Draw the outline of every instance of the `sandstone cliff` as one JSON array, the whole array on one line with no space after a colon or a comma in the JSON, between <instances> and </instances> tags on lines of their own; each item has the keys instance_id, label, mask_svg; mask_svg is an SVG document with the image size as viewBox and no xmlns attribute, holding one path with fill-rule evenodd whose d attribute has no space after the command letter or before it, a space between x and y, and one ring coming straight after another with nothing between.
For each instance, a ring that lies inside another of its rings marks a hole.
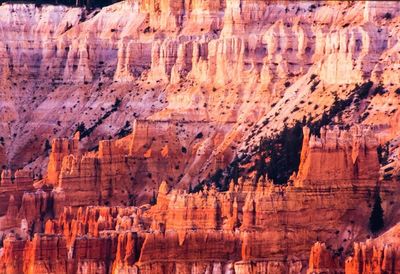
<instances>
[{"instance_id":1,"label":"sandstone cliff","mask_svg":"<svg viewBox=\"0 0 400 274\"><path fill-rule=\"evenodd\" d=\"M300 169L292 185L282 186L273 185L270 181L261 179L256 183L253 178L241 178L236 186L232 181L227 192L218 192L215 186L207 187L197 193L187 193L181 190L171 189L165 181L160 184L156 205L139 207L103 206L89 206L92 202L79 195L72 195L68 187L78 194L76 187L99 188L101 184L93 184L79 173L73 182L63 183L63 172L61 171L56 191L50 193L40 192L24 195L23 204L18 214L25 219L29 228L21 239L9 237L4 240L4 248L0 263L3 271L29 273L37 272L84 273L178 273L201 273L209 271L239 273L305 273L308 264L309 273L340 272L344 263L330 254L347 254L353 247L353 243L366 238L368 234L368 219L371 211L372 195L377 183L378 173L376 149L377 137L370 134L354 134L361 132L370 132L368 128L352 128L348 130L339 130L335 128L323 128L320 137L312 136L305 138ZM393 216L392 222L398 221L396 204L392 202L399 190L393 182L381 181L380 186L385 216ZM107 157L119 159L106 151L112 146L123 155L130 152L123 144L104 141L99 145L99 152L91 154L101 162ZM346 262L346 269L355 268L367 260L363 252L356 252L354 257ZM338 173L338 178L321 178L310 175L304 176L309 170L329 174ZM358 156L347 165L334 164L354 155ZM357 163L357 169L370 171L359 176L353 172L353 163ZM323 165L317 160L306 163L308 158L323 159L331 164ZM311 140L319 140L323 145L310 149ZM326 242L314 246L309 260L309 249L315 241ZM379 254L392 254L392 249L382 249ZM63 201L71 206L56 210ZM62 192L66 200L56 199ZM52 219L48 214L56 212L57 217ZM63 165L65 161L74 156L64 156ZM22 255L24 259L22 264L18 260Z\"/></svg>"},{"instance_id":2,"label":"sandstone cliff","mask_svg":"<svg viewBox=\"0 0 400 274\"><path fill-rule=\"evenodd\" d=\"M380 186L386 229L400 221L396 198L398 194L399 124L399 26L400 4L396 2L366 1L344 2L337 1L299 2L248 0L192 1L156 0L128 0L97 10L48 5L4 4L0 6L0 163L0 236L3 246L0 256L0 272L9 273L299 273L346 272L350 273L397 272L397 245L387 246L396 236L390 233L364 244L353 244L368 238L368 222L376 186ZM299 170L286 185L276 186L267 178L258 179L251 171L221 193L214 184L192 194L186 191L238 158L245 159L252 157L261 140L279 133L285 125L292 125L297 121L339 125L325 127L315 136L305 129ZM377 153L377 148L389 140L388 159ZM154 194L155 206L145 205ZM354 255L344 261L352 250Z\"/></svg>"},{"instance_id":3,"label":"sandstone cliff","mask_svg":"<svg viewBox=\"0 0 400 274\"><path fill-rule=\"evenodd\" d=\"M370 80L384 87L385 93L371 93L368 99L362 99L359 108L348 107L349 112L342 115L343 123L358 122L385 126L398 124L397 105L399 99L395 92L400 80L395 72L399 57L397 49L399 4L375 2L278 2L226 0L222 1L154 1L137 0L121 2L90 13L84 9L45 5L41 6L9 4L2 5L0 26L3 39L0 45L0 74L4 82L1 95L1 128L6 158L0 162L7 163L14 169L28 164L43 169L47 162L44 144L55 137L71 136L81 122L87 130L80 143L84 150L91 149L98 140L117 136L127 123L137 119L144 132L137 135L135 149L154 152L167 148L170 162L154 157L137 160L143 171L136 177L145 183L148 197L157 187L157 183L165 179L185 189L190 183L200 181L232 160L235 154L243 153L250 145L258 143L259 138L282 128L282 124L307 117L318 119L338 98L345 99L354 86ZM54 170L50 174L51 180L55 182L62 155L50 160ZM170 179L158 171L165 167ZM121 102L117 108L112 107L118 98Z\"/></svg>"},{"instance_id":4,"label":"sandstone cliff","mask_svg":"<svg viewBox=\"0 0 400 274\"><path fill-rule=\"evenodd\" d=\"M338 261L338 256L327 250L325 245L317 242L312 248L309 266L307 273L344 273L348 274L383 273L398 273L400 270L400 266L398 260L399 252L399 239L398 235L399 229L399 225L396 225L388 231L377 238L372 240L370 239L365 242L358 243L354 243L352 254L343 261L340 269Z\"/></svg>"}]
</instances>

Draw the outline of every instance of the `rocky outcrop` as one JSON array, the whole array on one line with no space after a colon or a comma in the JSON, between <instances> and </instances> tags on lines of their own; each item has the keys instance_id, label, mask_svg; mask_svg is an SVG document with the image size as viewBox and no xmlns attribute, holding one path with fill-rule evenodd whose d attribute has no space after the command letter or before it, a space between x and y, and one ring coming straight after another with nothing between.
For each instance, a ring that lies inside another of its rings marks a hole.
<instances>
[{"instance_id":1,"label":"rocky outcrop","mask_svg":"<svg viewBox=\"0 0 400 274\"><path fill-rule=\"evenodd\" d=\"M202 273L304 273L309 263L310 272L342 271L342 262L328 257L329 251L338 254L351 250L353 242L366 239L368 232L367 225L375 188L379 185L387 222L398 222L396 198L398 187L394 181L379 181L377 145L397 134L399 95L395 92L400 80L396 73L398 61L399 4L378 2L284 2L252 0L230 0L212 1L134 0L120 2L100 10L88 10L49 5L5 4L0 6L0 77L2 84L0 95L0 162L13 170L26 165L39 177L48 160L47 175L34 185L44 189L22 193L32 185L29 176L15 176L3 166L0 187L0 210L2 229L6 235L0 258L0 272L21 273ZM249 155L260 139L278 133L284 124L290 125L303 119L314 123L332 111L338 112L329 122L347 125L358 124L377 125L371 128L360 126L346 130L323 128L319 137L305 135L300 167L287 187L274 185L267 179L256 181L253 175L242 178L223 193L211 186L196 193L184 192L236 158ZM392 249L360 247L361 251L346 264L348 269L393 270L396 263ZM156 206L135 207L131 204L145 204L159 188ZM52 142L50 156L47 140L62 136L73 136L78 130L81 134L71 140L57 138ZM376 83L363 94L356 86L370 80ZM308 259L309 248L316 241L327 243L314 246L312 256Z\"/></svg>"},{"instance_id":2,"label":"rocky outcrop","mask_svg":"<svg viewBox=\"0 0 400 274\"><path fill-rule=\"evenodd\" d=\"M13 204L19 208L22 202L22 197L25 191L33 191L33 175L31 171L25 170L17 170L15 173L8 169L4 169L1 174L0 179L0 217L6 214L9 207L10 207L9 200L13 200Z\"/></svg>"},{"instance_id":3,"label":"rocky outcrop","mask_svg":"<svg viewBox=\"0 0 400 274\"><path fill-rule=\"evenodd\" d=\"M342 273L351 274L382 273L396 273L400 270L400 265L398 261L399 251L399 238L398 236L399 228L398 224L384 234L374 239L369 239L365 242L358 243L354 243L352 254L344 260L343 254L333 254L333 252L327 250L324 244L318 243L314 244L311 251L309 267L307 273ZM341 264L339 264L339 259L341 259Z\"/></svg>"},{"instance_id":4,"label":"rocky outcrop","mask_svg":"<svg viewBox=\"0 0 400 274\"><path fill-rule=\"evenodd\" d=\"M210 148L204 147L210 144L210 137L203 137L203 131L199 132L200 128L191 133L193 137L192 142L183 146L171 133L165 133L159 129L171 130L167 123L163 122L150 123L141 121L133 121L132 126L132 133L125 137L118 140L101 140L93 151L85 152L79 149L79 139L76 135L72 140L62 138L53 140L49 163L44 183L54 187L65 194L66 204L77 207L88 205L126 205L148 202L158 187L159 179L170 181L176 177L182 176L189 165L190 169L186 171L187 180L200 167L199 163L212 153ZM178 130L182 127L176 126L173 131Z\"/></svg>"},{"instance_id":5,"label":"rocky outcrop","mask_svg":"<svg viewBox=\"0 0 400 274\"><path fill-rule=\"evenodd\" d=\"M372 244L369 240L365 243L355 244L354 247L354 255L348 258L345 263L345 273L353 274L372 273L395 273L399 271L400 267L399 263L397 259L399 255L399 245L393 246L390 245L386 246L380 246ZM388 242L392 244L392 241Z\"/></svg>"},{"instance_id":6,"label":"rocky outcrop","mask_svg":"<svg viewBox=\"0 0 400 274\"><path fill-rule=\"evenodd\" d=\"M134 269L134 264L138 259L143 239L131 229L139 229L138 221L134 221L135 216L140 210L136 208L87 208L85 212L80 209L74 213L70 208L66 208L58 220L48 220L45 226L45 234L37 233L29 240L10 237L5 239L0 265L1 272L8 273L112 273L117 273L126 267Z\"/></svg>"},{"instance_id":7,"label":"rocky outcrop","mask_svg":"<svg viewBox=\"0 0 400 274\"><path fill-rule=\"evenodd\" d=\"M2 170L7 164L7 161L6 152L4 147L1 143L0 146L0 166Z\"/></svg>"},{"instance_id":8,"label":"rocky outcrop","mask_svg":"<svg viewBox=\"0 0 400 274\"><path fill-rule=\"evenodd\" d=\"M77 156L79 155L79 141L80 135L78 131L72 140L62 138L53 140L51 146L51 152L49 158L49 162L47 168L47 179L48 183L56 185L58 181L61 169L62 169L62 164L64 157L71 154Z\"/></svg>"},{"instance_id":9,"label":"rocky outcrop","mask_svg":"<svg viewBox=\"0 0 400 274\"><path fill-rule=\"evenodd\" d=\"M335 259L330 251L328 251L326 245L323 243L316 242L313 246L311 250L307 274L330 273L341 273L339 266L338 258Z\"/></svg>"},{"instance_id":10,"label":"rocky outcrop","mask_svg":"<svg viewBox=\"0 0 400 274\"><path fill-rule=\"evenodd\" d=\"M166 145L172 161L164 161L165 157L136 157L141 169L131 176L145 185L147 199L161 180L173 181L181 188L187 188L191 182L201 181L250 146L244 141L253 135L267 136L280 129L283 122L289 122L311 116L315 119L334 103L335 97L345 98L354 85L370 80L383 85L389 92L385 95L373 96L368 112L364 106L353 115L343 118L345 124L360 120L367 124L396 124L394 107L398 99L394 92L399 81L393 66L399 58L396 48L398 28L396 21L399 13L399 5L395 3L384 5L378 2L333 3L329 2L278 2L225 0L221 1L156 1L139 0L121 2L90 13L84 9L45 5L41 6L9 4L1 6L0 13L4 14L0 22L3 39L0 45L0 73L5 82L1 99L2 103L0 124L7 163L14 170L28 163L40 171L46 163L47 149L42 145L55 137L72 136L79 124L91 129L89 136L82 136L81 145L84 151L91 149L97 141L117 136L128 122L137 119L143 122L144 130L134 148L143 156L148 149L159 152ZM70 153L60 142L50 156L49 181L57 182L63 156ZM123 103L114 112L108 113L117 98ZM263 129L252 127L256 124L263 124L267 117L270 121ZM168 180L158 169L168 167ZM195 138L201 132L204 138Z\"/></svg>"},{"instance_id":11,"label":"rocky outcrop","mask_svg":"<svg viewBox=\"0 0 400 274\"><path fill-rule=\"evenodd\" d=\"M352 243L369 235L368 224L378 172L376 152L376 138L363 128L364 134L354 134L358 129L340 130L333 128L323 128L320 138L306 135L299 174L291 185L283 186L274 185L268 180L260 179L257 183L253 177L240 179L236 185L231 181L227 192L218 192L215 186L207 187L197 193L187 193L181 190L171 189L165 181L160 184L156 205L137 207L65 207L58 218L50 219L43 214L50 212L42 208L57 191L49 195L41 192L24 196L27 205L19 211L33 228L30 232L42 233L27 241L24 248L24 254L40 254L42 247L34 243L38 241L54 246L52 254L62 254L60 258L30 255L29 268L40 269L48 260L61 262L50 266L55 269L59 267L92 273L99 271L156 273L165 271L179 273L186 273L210 271L228 271L242 273L303 273L308 268L308 273L341 273L343 264L340 256L352 249ZM99 163L109 164L120 157L118 153L127 153L119 143L104 141L93 155ZM396 208L390 201L398 191L396 185L384 181L379 184L386 216L394 216L392 221L398 221L395 216ZM367 252L361 251L347 261L346 268L357 268L366 261ZM314 177L307 170L330 174L338 174L337 178ZM376 259L388 254L386 261L393 257L390 249L381 249L376 255ZM353 173L353 162L360 171L369 169L367 174ZM74 197L64 190L67 204L71 204ZM316 240L327 244L315 243L309 259L309 248ZM38 221L32 223L30 216L42 216ZM347 166L334 163L343 160L349 161ZM60 177L60 188L64 188L62 171ZM310 156L313 160L308 165L304 164ZM333 164L321 166L321 161ZM63 163L74 155L64 157ZM320 146L311 146L316 142L321 142ZM69 255L64 259L65 248ZM310 174L304 178L300 174ZM80 202L82 197L75 196Z\"/></svg>"},{"instance_id":12,"label":"rocky outcrop","mask_svg":"<svg viewBox=\"0 0 400 274\"><path fill-rule=\"evenodd\" d=\"M314 136L310 136L310 132L308 128L304 128L303 137L303 146L298 174L296 180L296 184L305 185L310 183L323 185L328 182L332 187L359 181L366 180L372 182L377 181L379 177L379 165L377 152L378 140L370 128L353 127L348 131L340 130L337 126L332 128L321 128L320 137Z\"/></svg>"},{"instance_id":13,"label":"rocky outcrop","mask_svg":"<svg viewBox=\"0 0 400 274\"><path fill-rule=\"evenodd\" d=\"M99 141L98 152L90 152L80 155L78 147L79 138L75 138L70 141L66 139L57 139L53 141L53 149L50 155L50 161L47 175L45 182L54 186L59 193L63 193L66 204L74 207L91 205L116 203L121 204L125 203L129 204L131 198L129 195L132 191L132 174L130 174L130 165L128 157L129 146L129 142L113 141ZM61 150L56 144L62 145Z\"/></svg>"}]
</instances>

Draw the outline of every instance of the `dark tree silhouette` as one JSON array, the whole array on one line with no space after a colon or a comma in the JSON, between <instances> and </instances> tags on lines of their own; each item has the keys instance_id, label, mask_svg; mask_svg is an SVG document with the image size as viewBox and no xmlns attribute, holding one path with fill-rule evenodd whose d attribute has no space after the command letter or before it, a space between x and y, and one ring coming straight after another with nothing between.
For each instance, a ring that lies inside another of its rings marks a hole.
<instances>
[{"instance_id":1,"label":"dark tree silhouette","mask_svg":"<svg viewBox=\"0 0 400 274\"><path fill-rule=\"evenodd\" d=\"M157 203L157 199L155 191L153 189L153 193L152 198L151 198L149 203L151 204L149 205L155 205Z\"/></svg>"},{"instance_id":2,"label":"dark tree silhouette","mask_svg":"<svg viewBox=\"0 0 400 274\"><path fill-rule=\"evenodd\" d=\"M286 184L289 178L293 173L298 171L300 161L300 157L303 138L302 128L303 126L301 122L297 122L293 127L289 128L285 125L283 131L277 136L263 140L262 144L260 148L262 152L254 164L257 171L257 180L266 174L272 179L275 184Z\"/></svg>"},{"instance_id":3,"label":"dark tree silhouette","mask_svg":"<svg viewBox=\"0 0 400 274\"><path fill-rule=\"evenodd\" d=\"M371 232L375 234L376 233L380 231L384 226L384 218L383 220L384 214L383 209L381 205L381 199L378 187L375 191L374 199L374 203L369 220L369 227Z\"/></svg>"},{"instance_id":4,"label":"dark tree silhouette","mask_svg":"<svg viewBox=\"0 0 400 274\"><path fill-rule=\"evenodd\" d=\"M190 183L188 192L190 193L194 193L193 192L192 184Z\"/></svg>"}]
</instances>

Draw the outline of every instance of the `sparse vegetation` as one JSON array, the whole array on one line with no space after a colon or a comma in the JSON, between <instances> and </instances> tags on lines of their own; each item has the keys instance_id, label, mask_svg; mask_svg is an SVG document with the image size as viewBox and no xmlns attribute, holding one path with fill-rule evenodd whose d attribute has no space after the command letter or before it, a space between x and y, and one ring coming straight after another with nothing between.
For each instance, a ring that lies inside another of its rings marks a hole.
<instances>
[{"instance_id":1,"label":"sparse vegetation","mask_svg":"<svg viewBox=\"0 0 400 274\"><path fill-rule=\"evenodd\" d=\"M373 85L373 82L371 81L368 82L360 86L360 88L357 84L356 87L358 90L358 94L360 99L364 99L368 97L369 93L370 90Z\"/></svg>"},{"instance_id":2,"label":"sparse vegetation","mask_svg":"<svg viewBox=\"0 0 400 274\"><path fill-rule=\"evenodd\" d=\"M376 87L373 93L375 95L380 94L378 95L383 95L388 91L381 85L380 85Z\"/></svg>"},{"instance_id":3,"label":"sparse vegetation","mask_svg":"<svg viewBox=\"0 0 400 274\"><path fill-rule=\"evenodd\" d=\"M117 138L122 138L126 136L127 136L132 133L132 129L131 125L129 121L126 121L125 126L120 129L116 135L117 136L119 137Z\"/></svg>"},{"instance_id":4,"label":"sparse vegetation","mask_svg":"<svg viewBox=\"0 0 400 274\"><path fill-rule=\"evenodd\" d=\"M369 91L373 84L372 82L367 82L360 86L357 85L346 99L339 99L336 95L334 102L329 110L324 112L319 120L313 123L308 123L312 134L319 136L321 127L328 125L332 122L333 118L340 114L350 106L356 98L356 94L359 97L368 95Z\"/></svg>"},{"instance_id":5,"label":"sparse vegetation","mask_svg":"<svg viewBox=\"0 0 400 274\"><path fill-rule=\"evenodd\" d=\"M316 81L318 80L314 81L310 88L311 92L314 92L319 84L320 82L320 80Z\"/></svg>"},{"instance_id":6,"label":"sparse vegetation","mask_svg":"<svg viewBox=\"0 0 400 274\"><path fill-rule=\"evenodd\" d=\"M286 125L281 133L273 137L262 140L255 163L254 168L257 172L256 179L257 180L261 177L268 175L268 178L272 179L275 184L286 184L289 178L293 173L298 171L303 135L302 131L303 123L297 122L293 127L289 128Z\"/></svg>"},{"instance_id":7,"label":"sparse vegetation","mask_svg":"<svg viewBox=\"0 0 400 274\"><path fill-rule=\"evenodd\" d=\"M389 144L388 142L383 145L379 145L377 149L378 159L381 166L384 166L388 164L389 152Z\"/></svg>"},{"instance_id":8,"label":"sparse vegetation","mask_svg":"<svg viewBox=\"0 0 400 274\"><path fill-rule=\"evenodd\" d=\"M387 20L393 19L392 18L392 14L388 12L384 14L383 18Z\"/></svg>"},{"instance_id":9,"label":"sparse vegetation","mask_svg":"<svg viewBox=\"0 0 400 274\"><path fill-rule=\"evenodd\" d=\"M44 151L46 155L49 151L50 151L51 147L50 143L48 139L46 139L45 142L44 147Z\"/></svg>"},{"instance_id":10,"label":"sparse vegetation","mask_svg":"<svg viewBox=\"0 0 400 274\"><path fill-rule=\"evenodd\" d=\"M84 123L82 122L77 125L77 130L76 128L75 132L80 132L80 140L86 137L90 136L90 135L98 126L102 124L104 120L108 118L112 113L117 111L122 102L122 100L118 98L117 97L114 103L111 107L111 109L101 116L94 124L94 125L89 128L86 128Z\"/></svg>"}]
</instances>

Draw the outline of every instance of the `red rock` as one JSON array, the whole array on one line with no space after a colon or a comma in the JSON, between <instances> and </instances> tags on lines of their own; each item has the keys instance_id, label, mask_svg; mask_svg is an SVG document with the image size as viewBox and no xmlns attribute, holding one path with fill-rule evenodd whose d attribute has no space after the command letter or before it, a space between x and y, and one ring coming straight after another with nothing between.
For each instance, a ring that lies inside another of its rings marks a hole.
<instances>
[{"instance_id":1,"label":"red rock","mask_svg":"<svg viewBox=\"0 0 400 274\"><path fill-rule=\"evenodd\" d=\"M308 267L307 274L330 273L339 273L341 272L339 268L339 262L335 260L332 253L326 249L325 244L317 242L312 246Z\"/></svg>"}]
</instances>

